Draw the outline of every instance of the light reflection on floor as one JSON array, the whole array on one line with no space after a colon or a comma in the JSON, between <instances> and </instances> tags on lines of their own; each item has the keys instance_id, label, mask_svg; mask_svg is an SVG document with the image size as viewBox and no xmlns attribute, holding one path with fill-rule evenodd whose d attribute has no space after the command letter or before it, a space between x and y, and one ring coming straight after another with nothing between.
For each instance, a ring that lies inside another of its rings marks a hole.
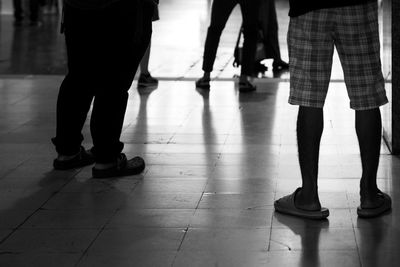
<instances>
[{"instance_id":1,"label":"light reflection on floor","mask_svg":"<svg viewBox=\"0 0 400 267\"><path fill-rule=\"evenodd\" d=\"M100 181L91 179L91 167L65 172L52 170L51 163L55 154L49 140L54 135L56 89L61 80L57 75L19 79L5 78L0 80L1 104L4 110L0 116L1 131L0 170L0 266L23 266L32 261L38 266L71 265L86 266L170 266L295 266L333 266L339 264L346 266L395 266L394 262L398 261L399 211L398 207L400 162L382 146L381 164L378 175L380 188L390 193L394 201L394 212L381 218L368 221L357 219L355 211L358 204L358 187L360 168L357 143L353 127L354 114L349 108L345 89L342 83L332 84L325 110L325 128L321 148L320 173L320 195L322 203L331 209L329 220L324 222L307 221L275 214L271 205L275 199L291 191L301 183L297 161L295 131L296 108L287 104L288 83L274 81L261 83L255 94L239 94L233 81L215 81L209 93L195 90L192 81L161 81L158 88L139 90L133 83L122 138L127 156L142 155L148 164L143 175L112 180ZM88 125L85 125L86 146L90 144Z\"/></svg>"},{"instance_id":2,"label":"light reflection on floor","mask_svg":"<svg viewBox=\"0 0 400 267\"><path fill-rule=\"evenodd\" d=\"M65 172L52 170L51 165L55 153L49 139L54 135L56 95L62 76L1 76L0 81L0 207L0 266L308 266L397 266L400 258L399 190L400 161L383 146L377 181L381 189L391 194L394 204L392 213L374 220L359 220L354 209L359 205L358 186L361 169L354 126L354 113L350 110L344 84L340 80L340 67L335 67L324 115L325 126L321 147L319 190L321 202L332 211L329 220L321 222L303 220L273 213L273 201L283 195L293 191L300 183L295 130L297 108L287 104L288 90L287 75L277 79L257 79L258 90L252 94L239 94L233 78L239 72L229 64L236 27L240 23L238 10L233 14L222 40L218 64L227 66L216 73L209 92L195 89L193 80L201 73L200 62L207 23L207 1L170 0L162 2L160 9L162 19L155 23L151 68L155 75L162 77L158 88L138 90L136 82L132 85L122 136L127 156L142 155L148 164L144 175L111 180L99 181L91 179L91 167ZM88 148L91 143L88 124L84 126L85 144ZM188 19L194 20L178 35L179 26ZM285 2L279 1L278 14L285 14ZM166 50L173 56L163 58ZM185 44L184 35L191 36ZM174 43L182 46L174 50ZM167 28L172 35L164 33Z\"/></svg>"}]
</instances>

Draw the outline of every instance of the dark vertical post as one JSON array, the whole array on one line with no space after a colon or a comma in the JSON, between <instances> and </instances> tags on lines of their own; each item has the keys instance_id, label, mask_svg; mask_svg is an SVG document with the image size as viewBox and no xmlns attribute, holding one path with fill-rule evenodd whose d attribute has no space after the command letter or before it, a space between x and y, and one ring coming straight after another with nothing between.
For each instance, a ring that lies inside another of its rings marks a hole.
<instances>
[{"instance_id":1,"label":"dark vertical post","mask_svg":"<svg viewBox=\"0 0 400 267\"><path fill-rule=\"evenodd\" d=\"M397 14L400 14L400 0L392 0L392 10L391 14L392 20L392 69L392 128L392 154L400 154L400 16Z\"/></svg>"}]
</instances>

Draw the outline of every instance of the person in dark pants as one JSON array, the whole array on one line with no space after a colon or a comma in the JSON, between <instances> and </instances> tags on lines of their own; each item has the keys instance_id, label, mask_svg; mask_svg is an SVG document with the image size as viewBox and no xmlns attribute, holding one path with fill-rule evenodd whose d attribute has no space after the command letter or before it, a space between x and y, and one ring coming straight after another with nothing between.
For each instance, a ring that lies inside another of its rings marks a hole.
<instances>
[{"instance_id":1,"label":"person in dark pants","mask_svg":"<svg viewBox=\"0 0 400 267\"><path fill-rule=\"evenodd\" d=\"M143 171L145 167L144 159L138 157L128 160L122 152L124 145L120 140L128 98L128 92L139 64L148 46L152 33L151 19L156 3L152 0L110 0L106 1L72 0L67 0L64 7L64 20L63 25L66 41L68 61L68 73L61 84L57 104L57 122L56 137L52 139L58 155L53 164L55 169L70 169L96 163L92 170L93 178L103 178L137 174ZM90 123L90 128L93 141L93 149L86 151L82 146L83 137L81 131L93 100L93 104Z\"/></svg>"},{"instance_id":2,"label":"person in dark pants","mask_svg":"<svg viewBox=\"0 0 400 267\"><path fill-rule=\"evenodd\" d=\"M259 0L214 0L212 5L210 25L208 29L203 57L203 66L202 68L204 72L203 77L196 82L196 86L199 88L209 89L210 85L210 74L213 69L221 34L230 15L234 7L239 4L242 12L244 32L243 60L239 84L239 90L242 92L248 92L256 90L256 87L248 80L253 74L254 58L256 49L257 35L257 18L258 14Z\"/></svg>"},{"instance_id":3,"label":"person in dark pants","mask_svg":"<svg viewBox=\"0 0 400 267\"><path fill-rule=\"evenodd\" d=\"M140 74L138 80L138 86L141 87L154 86L158 85L158 79L153 77L150 72L149 69L150 54L151 48L151 40L149 44L149 45L140 63ZM160 20L159 15L158 7L154 8L154 13L152 18L152 22Z\"/></svg>"},{"instance_id":4,"label":"person in dark pants","mask_svg":"<svg viewBox=\"0 0 400 267\"><path fill-rule=\"evenodd\" d=\"M335 47L338 53L344 73L344 78L350 100L350 107L355 110L355 127L359 143L362 167L362 171L360 183L360 206L356 209L359 217L366 218L378 216L391 209L391 199L389 195L380 191L377 185L377 172L379 163L382 131L381 116L379 107L389 102L386 95L381 67L378 16L378 6L375 0L329 0L324 1L314 0L290 0L290 21L288 35L289 56L290 64L290 89L289 104L300 105L297 120L297 132L299 161L302 179L302 187L297 188L294 193L279 199L274 203L276 211L296 216L314 219L323 219L329 216L329 209L321 207L318 192L318 166L320 142L323 130L323 108L330 81L333 51Z\"/></svg>"},{"instance_id":5,"label":"person in dark pants","mask_svg":"<svg viewBox=\"0 0 400 267\"><path fill-rule=\"evenodd\" d=\"M39 19L40 6L42 2L41 0L29 0L29 17L30 21L29 25L32 26L40 26L41 23ZM22 0L13 0L14 14L14 25L17 26L21 26L23 22L24 15L23 4Z\"/></svg>"},{"instance_id":6,"label":"person in dark pants","mask_svg":"<svg viewBox=\"0 0 400 267\"><path fill-rule=\"evenodd\" d=\"M261 0L259 11L259 18L258 18L262 34L265 54L265 59L272 58L273 62L272 66L274 71L288 70L289 64L283 61L281 57L279 42L278 33L278 24L275 4L275 0ZM255 62L257 67L257 63L260 64L259 62Z\"/></svg>"}]
</instances>

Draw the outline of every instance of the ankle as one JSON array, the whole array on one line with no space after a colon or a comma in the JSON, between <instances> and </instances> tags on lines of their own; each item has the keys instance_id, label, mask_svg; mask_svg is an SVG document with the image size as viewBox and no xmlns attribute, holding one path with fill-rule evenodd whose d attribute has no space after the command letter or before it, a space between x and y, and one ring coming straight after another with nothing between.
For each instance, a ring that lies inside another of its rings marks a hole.
<instances>
[{"instance_id":1,"label":"ankle","mask_svg":"<svg viewBox=\"0 0 400 267\"><path fill-rule=\"evenodd\" d=\"M204 72L203 77L203 79L210 79L210 72Z\"/></svg>"},{"instance_id":2,"label":"ankle","mask_svg":"<svg viewBox=\"0 0 400 267\"><path fill-rule=\"evenodd\" d=\"M318 193L310 194L306 192L303 192L303 189L300 189L296 195L295 202L296 207L297 207L308 210L319 210L321 209L321 205L319 200Z\"/></svg>"},{"instance_id":3,"label":"ankle","mask_svg":"<svg viewBox=\"0 0 400 267\"><path fill-rule=\"evenodd\" d=\"M363 193L373 193L373 194L377 192L378 190L378 188L376 182L376 178L374 179L368 179L362 178L360 181L360 192Z\"/></svg>"},{"instance_id":4,"label":"ankle","mask_svg":"<svg viewBox=\"0 0 400 267\"><path fill-rule=\"evenodd\" d=\"M242 82L249 82L249 76L245 75L240 75L239 81Z\"/></svg>"}]
</instances>

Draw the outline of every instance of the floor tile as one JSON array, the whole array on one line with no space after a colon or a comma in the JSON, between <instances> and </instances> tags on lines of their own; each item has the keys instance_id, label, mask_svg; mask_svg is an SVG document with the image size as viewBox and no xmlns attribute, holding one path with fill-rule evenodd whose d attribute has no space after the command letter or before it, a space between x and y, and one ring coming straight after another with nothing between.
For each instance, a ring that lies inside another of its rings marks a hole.
<instances>
[{"instance_id":1,"label":"floor tile","mask_svg":"<svg viewBox=\"0 0 400 267\"><path fill-rule=\"evenodd\" d=\"M301 218L296 217L275 212L273 216L272 227L273 229L278 228L276 229L295 228L332 228L349 229L353 229L354 225L351 217L351 213L349 209L329 209L330 214L327 220L321 220L323 221L315 220L305 220Z\"/></svg>"},{"instance_id":2,"label":"floor tile","mask_svg":"<svg viewBox=\"0 0 400 267\"><path fill-rule=\"evenodd\" d=\"M338 250L342 251L351 250L357 250L357 246L353 229L330 228L329 225L321 225L321 227L313 227L309 228L303 227L294 227L287 229L273 229L271 233L271 237L270 250L274 251L277 250L284 250L288 251L295 250L311 250L315 251L322 250Z\"/></svg>"},{"instance_id":3,"label":"floor tile","mask_svg":"<svg viewBox=\"0 0 400 267\"><path fill-rule=\"evenodd\" d=\"M209 252L216 251L254 251L259 252L264 251L267 249L269 238L269 229L264 228L262 229L221 229L199 228L190 228L181 246L181 251L205 251Z\"/></svg>"},{"instance_id":4,"label":"floor tile","mask_svg":"<svg viewBox=\"0 0 400 267\"><path fill-rule=\"evenodd\" d=\"M148 192L134 192L126 201L122 208L143 209L195 209L201 199L202 193L170 193Z\"/></svg>"},{"instance_id":5,"label":"floor tile","mask_svg":"<svg viewBox=\"0 0 400 267\"><path fill-rule=\"evenodd\" d=\"M83 253L89 246L96 236L98 232L97 230L80 230L36 229L22 229L16 231L6 240L0 244L0 251L4 252L31 253Z\"/></svg>"},{"instance_id":6,"label":"floor tile","mask_svg":"<svg viewBox=\"0 0 400 267\"><path fill-rule=\"evenodd\" d=\"M3 266L23 267L32 266L56 266L65 267L74 266L79 260L82 254L80 253L60 253L30 252L25 253L20 253L0 254L0 265Z\"/></svg>"},{"instance_id":7,"label":"floor tile","mask_svg":"<svg viewBox=\"0 0 400 267\"><path fill-rule=\"evenodd\" d=\"M88 253L107 253L111 254L122 253L120 254L132 253L140 251L154 252L159 251L176 251L179 247L185 233L184 229L174 228L137 228L135 229L106 229L100 233L100 234L88 251Z\"/></svg>"},{"instance_id":8,"label":"floor tile","mask_svg":"<svg viewBox=\"0 0 400 267\"><path fill-rule=\"evenodd\" d=\"M295 266L300 266L304 267L309 266L324 266L331 267L338 266L349 267L360 266L360 262L358 256L357 250L340 251L334 250L332 251L273 251L269 252L266 262L263 266L282 266L286 267Z\"/></svg>"},{"instance_id":9,"label":"floor tile","mask_svg":"<svg viewBox=\"0 0 400 267\"><path fill-rule=\"evenodd\" d=\"M199 204L199 209L230 209L228 208L237 209L245 209L249 210L254 209L270 209L273 205L273 201L274 195L270 193L264 193L242 194L225 194L205 193L202 198Z\"/></svg>"},{"instance_id":10,"label":"floor tile","mask_svg":"<svg viewBox=\"0 0 400 267\"><path fill-rule=\"evenodd\" d=\"M96 210L98 209L90 210L86 209L72 212L68 210L40 210L34 213L21 227L23 229L96 229L100 230L108 221L113 216L114 212L106 210Z\"/></svg>"},{"instance_id":11,"label":"floor tile","mask_svg":"<svg viewBox=\"0 0 400 267\"><path fill-rule=\"evenodd\" d=\"M42 209L55 210L77 210L81 209L86 210L97 210L95 209L104 210L115 210L125 203L128 199L128 194L121 192L101 193L89 193L79 192L77 193L58 193L47 202L45 204Z\"/></svg>"},{"instance_id":12,"label":"floor tile","mask_svg":"<svg viewBox=\"0 0 400 267\"><path fill-rule=\"evenodd\" d=\"M262 209L256 210L225 209L212 210L214 209L198 209L192 218L190 223L190 227L197 228L225 229L234 229L239 228L254 229L267 228L271 226L273 210Z\"/></svg>"},{"instance_id":13,"label":"floor tile","mask_svg":"<svg viewBox=\"0 0 400 267\"><path fill-rule=\"evenodd\" d=\"M147 178L136 185L135 189L135 193L139 192L142 193L150 192L171 193L203 193L207 183L207 179L203 178L198 179L192 178L194 179L178 178Z\"/></svg>"},{"instance_id":14,"label":"floor tile","mask_svg":"<svg viewBox=\"0 0 400 267\"><path fill-rule=\"evenodd\" d=\"M147 228L179 228L184 229L188 227L194 216L195 211L192 209L140 209L122 208L115 213L106 226L107 229L118 229Z\"/></svg>"},{"instance_id":15,"label":"floor tile","mask_svg":"<svg viewBox=\"0 0 400 267\"><path fill-rule=\"evenodd\" d=\"M147 172L146 177L150 177L181 178L205 178L209 177L213 170L213 166L184 165L176 166L166 165L154 165L149 167L149 171Z\"/></svg>"},{"instance_id":16,"label":"floor tile","mask_svg":"<svg viewBox=\"0 0 400 267\"><path fill-rule=\"evenodd\" d=\"M205 189L205 193L226 194L242 194L263 193L271 193L275 192L276 185L276 181L274 179L262 178L253 178L249 179L211 179L209 180Z\"/></svg>"},{"instance_id":17,"label":"floor tile","mask_svg":"<svg viewBox=\"0 0 400 267\"><path fill-rule=\"evenodd\" d=\"M205 266L219 266L230 267L253 266L255 267L260 266L266 266L267 258L267 252L261 252L233 250L224 251L219 249L214 250L202 251L192 251L184 250L179 252L172 266L177 267L194 266L198 267Z\"/></svg>"},{"instance_id":18,"label":"floor tile","mask_svg":"<svg viewBox=\"0 0 400 267\"><path fill-rule=\"evenodd\" d=\"M90 252L84 255L84 256L77 266L82 267L88 267L90 266L95 267L124 266L133 266L154 267L171 266L173 261L175 257L176 252L154 251L149 252L143 251L127 250L129 251L124 251L112 253L96 252Z\"/></svg>"}]
</instances>

